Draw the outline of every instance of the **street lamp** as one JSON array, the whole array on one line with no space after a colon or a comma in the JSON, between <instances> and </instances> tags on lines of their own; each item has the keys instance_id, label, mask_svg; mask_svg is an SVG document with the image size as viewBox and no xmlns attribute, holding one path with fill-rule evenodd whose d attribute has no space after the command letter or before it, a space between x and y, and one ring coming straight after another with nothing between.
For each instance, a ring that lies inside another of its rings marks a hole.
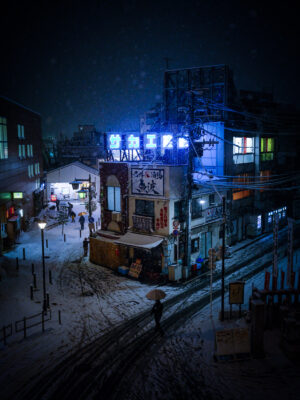
<instances>
[{"instance_id":1,"label":"street lamp","mask_svg":"<svg viewBox=\"0 0 300 400\"><path fill-rule=\"evenodd\" d=\"M47 313L46 294L46 290L45 271L45 266L44 247L44 229L46 226L46 221L42 220L41 219L38 223L39 227L41 230L42 249L42 257L43 275L43 312L46 313Z\"/></svg>"}]
</instances>

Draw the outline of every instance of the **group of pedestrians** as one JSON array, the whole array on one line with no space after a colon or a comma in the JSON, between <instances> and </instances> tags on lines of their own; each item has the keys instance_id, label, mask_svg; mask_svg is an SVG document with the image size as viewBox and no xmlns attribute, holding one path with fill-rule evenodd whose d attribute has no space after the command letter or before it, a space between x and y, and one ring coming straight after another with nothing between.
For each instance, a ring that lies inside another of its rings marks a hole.
<instances>
[{"instance_id":1,"label":"group of pedestrians","mask_svg":"<svg viewBox=\"0 0 300 400\"><path fill-rule=\"evenodd\" d=\"M76 214L73 209L73 204L70 202L68 202L68 218L71 218L71 223L75 223ZM93 217L92 216L88 218L88 225L90 233L90 237L91 236L95 233L95 221ZM84 214L79 213L79 218L78 220L80 225L80 229L83 230L85 225L86 220ZM87 256L88 252L88 246L89 242L88 238L84 238L83 244L84 256ZM56 198L56 207L57 211L60 211L60 200Z\"/></svg>"}]
</instances>

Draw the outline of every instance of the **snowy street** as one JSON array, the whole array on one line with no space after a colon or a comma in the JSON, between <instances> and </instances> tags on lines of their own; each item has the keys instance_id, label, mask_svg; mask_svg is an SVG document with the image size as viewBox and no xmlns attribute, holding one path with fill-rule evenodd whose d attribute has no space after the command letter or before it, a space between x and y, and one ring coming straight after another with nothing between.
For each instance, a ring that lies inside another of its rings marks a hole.
<instances>
[{"instance_id":1,"label":"snowy street","mask_svg":"<svg viewBox=\"0 0 300 400\"><path fill-rule=\"evenodd\" d=\"M98 336L109 335L113 328L126 321L130 324L130 319L143 311L149 311L153 303L146 298L146 294L153 286L122 277L107 269L90 263L83 255L82 241L88 234L88 228L86 223L84 233L80 239L78 216L75 223L68 222L64 229L66 242L62 233L62 226L57 226L44 232L49 247L45 249L47 273L51 268L53 284L49 283L48 272L46 276L52 314L52 320L46 323L46 331L42 334L40 325L29 330L27 339L23 339L22 332L7 338L7 347L1 343L0 364L2 398L15 398L14 393L39 377L41 371L50 370L71 351L78 350ZM148 351L141 368L139 359L132 368L135 378L127 398L156 399L156 393L165 393L164 399L177 399L179 393L183 399L189 392L189 398L196 399L200 392L194 390L200 386L203 398L212 398L229 399L234 397L225 395L220 388L228 378L227 374L246 374L250 387L252 382L247 373L238 367L239 363L228 365L213 364L213 332L220 323L217 319L220 303L218 299L213 302L213 319L210 319L210 306L207 306L183 324L181 328L167 330L163 339L157 338L157 343ZM15 249L2 256L0 291L0 327L40 312L42 307L42 274L40 230L35 223L30 231L22 234ZM270 246L271 236L267 236L239 251L240 244L232 248L232 256L224 262L227 268L241 261L241 251L244 260L256 254L265 254L263 258L255 260L226 279L226 288L229 280L238 279L249 272L258 265L269 261L270 257L265 250ZM210 290L206 288L200 292L196 292L187 299L166 309L162 321L207 294ZM247 307L253 281L257 287L263 288L264 271L252 278L245 285L245 309ZM185 291L185 285L169 284L162 287L167 295L166 300ZM32 282L32 262L37 276L37 286L38 290L34 291L34 300L30 300L30 286ZM148 322L139 333L138 323L134 329L141 335L154 325L149 313ZM295 251L295 262L296 280L298 279L300 255ZM84 210L84 206L78 203L73 205L76 214ZM212 391L211 382L216 380L215 371L221 380ZM252 360L251 367L255 371L259 362ZM279 268L286 268L286 258L280 262ZM58 320L58 310L61 310L62 326ZM26 248L26 260L22 260L23 248ZM191 354L184 361L179 354ZM255 383L260 381L260 377L253 373ZM16 269L16 257L19 257L19 270ZM199 376L189 371L201 371ZM213 285L220 288L220 280ZM217 262L218 271L222 262ZM131 397L133 390L137 397ZM93 216L97 220L97 210ZM224 304L229 304L226 296ZM203 365L212 367L202 369ZM175 375L177 384L173 385ZM80 277L83 284L81 288Z\"/></svg>"}]
</instances>

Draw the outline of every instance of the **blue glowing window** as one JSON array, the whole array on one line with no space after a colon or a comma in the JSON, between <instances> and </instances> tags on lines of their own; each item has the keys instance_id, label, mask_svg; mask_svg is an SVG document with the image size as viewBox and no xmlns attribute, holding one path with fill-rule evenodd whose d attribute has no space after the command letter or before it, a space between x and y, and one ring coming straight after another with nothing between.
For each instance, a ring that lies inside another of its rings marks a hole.
<instances>
[{"instance_id":1,"label":"blue glowing window","mask_svg":"<svg viewBox=\"0 0 300 400\"><path fill-rule=\"evenodd\" d=\"M163 135L162 138L162 147L165 148L169 148L167 149L173 148L173 144L172 142L173 138L172 135Z\"/></svg>"},{"instance_id":2,"label":"blue glowing window","mask_svg":"<svg viewBox=\"0 0 300 400\"><path fill-rule=\"evenodd\" d=\"M153 149L157 147L156 136L156 134L146 134L145 148L148 149Z\"/></svg>"},{"instance_id":3,"label":"blue glowing window","mask_svg":"<svg viewBox=\"0 0 300 400\"><path fill-rule=\"evenodd\" d=\"M138 136L134 136L132 133L130 136L129 135L127 140L128 142L128 149L139 149L140 147L140 137Z\"/></svg>"},{"instance_id":4,"label":"blue glowing window","mask_svg":"<svg viewBox=\"0 0 300 400\"><path fill-rule=\"evenodd\" d=\"M120 149L121 145L121 136L118 134L111 134L109 137L109 148L112 149Z\"/></svg>"}]
</instances>

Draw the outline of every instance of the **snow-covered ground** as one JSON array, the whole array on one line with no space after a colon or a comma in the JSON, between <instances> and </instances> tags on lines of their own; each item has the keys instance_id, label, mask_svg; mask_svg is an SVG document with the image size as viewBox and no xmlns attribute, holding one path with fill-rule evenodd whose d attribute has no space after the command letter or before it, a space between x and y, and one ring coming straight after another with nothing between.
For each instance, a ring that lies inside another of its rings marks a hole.
<instances>
[{"instance_id":1,"label":"snow-covered ground","mask_svg":"<svg viewBox=\"0 0 300 400\"><path fill-rule=\"evenodd\" d=\"M46 285L50 298L52 318L46 325L46 331L42 334L41 325L28 330L28 336L25 340L20 332L7 339L7 347L0 342L0 385L1 398L10 398L15 389L40 370L53 363L73 348L82 345L95 336L107 331L116 324L129 318L139 312L150 308L153 304L146 298L146 294L153 286L119 276L108 269L90 263L87 257L83 257L82 240L89 235L87 223L80 239L80 227L77 216L75 223L68 222L64 227L65 241L60 225L44 232L49 245L45 250L46 276ZM234 398L226 395L226 390L234 381L234 371L239 372L244 370L235 364L216 366L213 362L214 330L221 325L216 317L221 304L217 301L212 305L214 318L210 319L210 305L202 310L177 331L167 333L159 343L158 353L149 354L147 368L136 377L135 386L136 398L147 399L180 399L197 398L197 393L207 398ZM41 312L43 298L42 277L41 233L36 223L29 232L21 234L18 245L1 258L0 305L0 327ZM185 288L178 286L166 285L164 289L168 298L181 292ZM33 284L32 262L37 276L37 288L34 292L34 300L30 300L30 285ZM242 393L243 385L252 385L249 373L245 372L246 379L242 386L238 386L237 393ZM263 272L254 279L254 284L262 289L264 276ZM251 279L245 286L245 302L249 300L252 284ZM168 389L169 397L157 396L168 387L168 381L175 390ZM74 212L85 211L83 204L74 203ZM226 263L231 264L237 262L239 256L237 251ZM300 255L295 254L296 268L299 273ZM215 385L216 376L220 376L220 382L225 389L220 389L220 385ZM48 270L52 271L53 285L49 283ZM255 379L262 377L257 377L256 368L251 366ZM58 321L58 310L61 311L62 325ZM100 214L99 209L93 215L97 221ZM84 287L81 289L80 276L84 277ZM19 270L16 269L16 257L19 257ZM280 263L280 268L285 268L286 260ZM22 259L24 247L26 252L26 260ZM176 391L183 396L174 397ZM251 246L245 250L251 254ZM216 387L214 391L207 390ZM248 397L238 396L239 399Z\"/></svg>"}]
</instances>

